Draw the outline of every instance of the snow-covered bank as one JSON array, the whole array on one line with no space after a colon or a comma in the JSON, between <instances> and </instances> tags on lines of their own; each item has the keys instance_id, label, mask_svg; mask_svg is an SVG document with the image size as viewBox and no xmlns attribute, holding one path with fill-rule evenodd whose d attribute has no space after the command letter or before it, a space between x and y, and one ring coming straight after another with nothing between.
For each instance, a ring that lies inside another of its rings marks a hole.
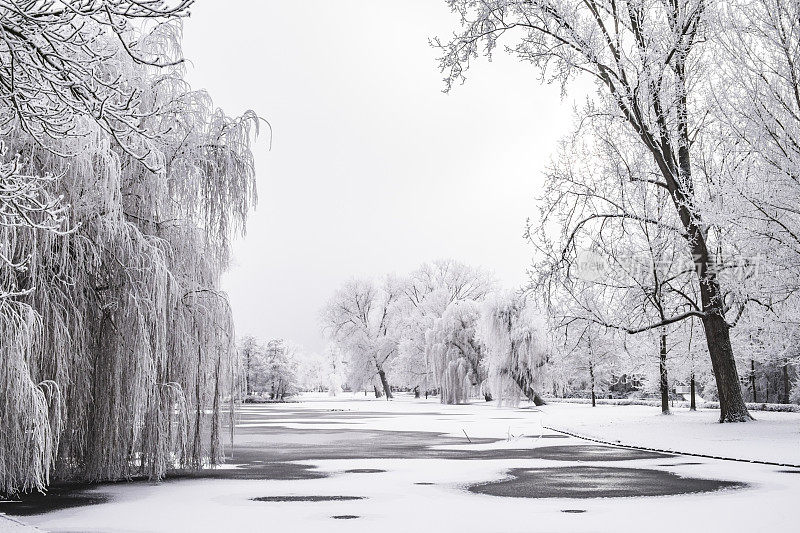
<instances>
[{"instance_id":1,"label":"snow-covered bank","mask_svg":"<svg viewBox=\"0 0 800 533\"><path fill-rule=\"evenodd\" d=\"M589 405L569 403L553 403L541 408L545 415L545 424L553 428L596 439L628 445L746 460L753 460L800 465L800 413L760 412L754 414L756 421L739 424L721 424L717 422L719 414L717 410L703 409L693 412L683 409L674 409L672 415L662 415L658 408L635 405L599 405L593 408Z\"/></svg>"},{"instance_id":2,"label":"snow-covered bank","mask_svg":"<svg viewBox=\"0 0 800 533\"><path fill-rule=\"evenodd\" d=\"M10 517L0 512L0 533L33 533L40 532L43 530L27 525L15 518Z\"/></svg>"},{"instance_id":3,"label":"snow-covered bank","mask_svg":"<svg viewBox=\"0 0 800 533\"><path fill-rule=\"evenodd\" d=\"M800 413L800 405L792 404L768 403L762 402L758 403L746 402L747 410L754 411L793 412ZM615 399L597 398L595 403L606 405L616 405L620 406L631 405L639 405L656 407L660 407L661 403L660 399L633 399L625 398ZM591 398L551 398L549 397L544 399L549 403L591 404ZM697 401L698 407L712 410L719 409L719 402L711 401ZM690 408L690 401L670 401L671 407L686 408Z\"/></svg>"}]
</instances>

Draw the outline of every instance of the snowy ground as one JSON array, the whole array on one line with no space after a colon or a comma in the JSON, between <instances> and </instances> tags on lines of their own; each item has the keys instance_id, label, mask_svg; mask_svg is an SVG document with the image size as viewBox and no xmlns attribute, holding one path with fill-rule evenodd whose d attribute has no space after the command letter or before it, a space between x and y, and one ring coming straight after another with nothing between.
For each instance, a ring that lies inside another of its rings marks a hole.
<instances>
[{"instance_id":1,"label":"snowy ground","mask_svg":"<svg viewBox=\"0 0 800 533\"><path fill-rule=\"evenodd\" d=\"M347 395L343 398L308 397L298 404L245 406L232 459L240 465L218 471L218 478L168 480L160 484L126 483L103 485L78 494L97 503L24 516L19 519L47 531L360 531L405 532L432 528L442 532L620 531L646 529L650 531L792 531L797 524L795 504L800 490L800 469L680 456L661 456L609 447L601 447L541 429L547 425L614 439L616 427L625 438L652 438L666 448L662 438L703 452L727 438L737 439L730 449L766 459L791 458L791 440L797 428L797 416L778 413L752 426L720 426L709 413L663 417L637 408L611 407L590 411L582 406L552 404L540 410L499 408L481 403L465 406L442 406L435 402L402 397L390 402ZM718 479L743 485L706 492L665 496L597 497L617 493L641 493L659 486L661 477L682 490L704 490ZM253 498L282 499L301 496L358 497L362 499L323 501L257 501ZM776 453L763 443L766 436L754 427L789 436ZM510 469L537 469L519 482L509 475ZM471 492L468 487L481 483L503 497ZM683 440L673 433L689 431Z\"/></svg>"},{"instance_id":2,"label":"snowy ground","mask_svg":"<svg viewBox=\"0 0 800 533\"><path fill-rule=\"evenodd\" d=\"M685 408L673 409L672 415L663 416L658 408L634 405L624 406L599 405L593 408L583 404L552 403L543 408L545 415L545 425L580 435L624 444L682 452L696 453L747 460L755 460L800 465L800 413L762 412L751 412L756 421L744 424L716 424L720 413L716 410L701 410L692 412Z\"/></svg>"},{"instance_id":3,"label":"snowy ground","mask_svg":"<svg viewBox=\"0 0 800 533\"><path fill-rule=\"evenodd\" d=\"M5 533L34 533L41 530L25 524L18 520L12 517L6 516L4 514L0 514L0 532Z\"/></svg>"}]
</instances>

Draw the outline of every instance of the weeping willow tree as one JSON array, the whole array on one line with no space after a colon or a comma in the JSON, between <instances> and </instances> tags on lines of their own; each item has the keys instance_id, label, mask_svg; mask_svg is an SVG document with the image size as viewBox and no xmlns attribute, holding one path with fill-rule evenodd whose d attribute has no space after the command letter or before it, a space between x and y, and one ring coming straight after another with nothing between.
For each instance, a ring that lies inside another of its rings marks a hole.
<instances>
[{"instance_id":1,"label":"weeping willow tree","mask_svg":"<svg viewBox=\"0 0 800 533\"><path fill-rule=\"evenodd\" d=\"M545 319L523 296L508 295L488 301L485 305L478 325L477 336L488 352L488 381L491 392L501 403L505 401L513 405L519 402L520 392L539 406L544 403L540 397L546 378L546 367L548 360Z\"/></svg>"},{"instance_id":2,"label":"weeping willow tree","mask_svg":"<svg viewBox=\"0 0 800 533\"><path fill-rule=\"evenodd\" d=\"M96 20L101 12L112 18L123 1L78 3L108 8L87 14L79 30L92 37L91 44L108 53L95 63L99 78L117 80L107 112L102 107L67 105L58 119L69 125L54 131L53 116L44 122L51 128L32 128L23 115L3 123L7 153L16 153L11 174L29 185L28 198L16 193L15 201L33 207L27 221L3 199L11 180L0 177L0 385L0 493L45 489L52 477L93 481L145 475L153 480L163 477L169 469L215 464L222 459L221 433L222 399L230 394L235 372L232 315L218 281L228 265L231 237L244 230L247 215L256 198L251 141L258 132L258 118L252 111L233 119L214 107L207 93L189 89L180 60L180 26L173 21L137 35L130 27ZM134 6L157 6L156 2L133 2ZM112 99L127 93L131 101Z\"/></svg>"},{"instance_id":3,"label":"weeping willow tree","mask_svg":"<svg viewBox=\"0 0 800 533\"><path fill-rule=\"evenodd\" d=\"M476 337L476 328L480 318L480 305L473 300L451 302L440 318L434 320L433 326L426 332L426 350L432 362L439 387L441 388L440 401L445 404L463 404L468 402L473 388L479 388L487 401L493 399L486 383L487 375L486 362L483 356L484 349Z\"/></svg>"}]
</instances>

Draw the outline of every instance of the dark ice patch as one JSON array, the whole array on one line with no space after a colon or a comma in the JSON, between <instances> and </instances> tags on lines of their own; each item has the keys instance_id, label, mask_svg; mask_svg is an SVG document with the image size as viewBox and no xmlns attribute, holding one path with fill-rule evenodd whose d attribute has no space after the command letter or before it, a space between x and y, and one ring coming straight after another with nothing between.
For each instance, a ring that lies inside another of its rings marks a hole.
<instances>
[{"instance_id":1,"label":"dark ice patch","mask_svg":"<svg viewBox=\"0 0 800 533\"><path fill-rule=\"evenodd\" d=\"M179 470L168 473L166 480L179 479L202 478L217 479L260 480L300 480L317 479L328 477L327 473L318 471L314 465L295 463L268 461L254 459L254 460L241 464L235 468L191 470ZM237 460L231 463L238 464Z\"/></svg>"},{"instance_id":2,"label":"dark ice patch","mask_svg":"<svg viewBox=\"0 0 800 533\"><path fill-rule=\"evenodd\" d=\"M268 502L313 502L336 501L341 501L360 500L366 498L359 496L347 496L337 495L325 496L319 495L297 496L285 495L287 496L269 496L252 498L251 501Z\"/></svg>"},{"instance_id":3,"label":"dark ice patch","mask_svg":"<svg viewBox=\"0 0 800 533\"><path fill-rule=\"evenodd\" d=\"M20 516L30 516L70 508L100 504L109 501L109 497L104 493L88 492L84 489L90 485L59 485L51 486L46 494L37 492L19 495L19 499L1 502L0 511L9 515Z\"/></svg>"},{"instance_id":4,"label":"dark ice patch","mask_svg":"<svg viewBox=\"0 0 800 533\"><path fill-rule=\"evenodd\" d=\"M535 449L536 453L535 458L563 461L620 461L646 459L653 459L673 457L672 455L655 452L610 446L594 445L585 445L565 446L552 446L540 447Z\"/></svg>"},{"instance_id":5,"label":"dark ice patch","mask_svg":"<svg viewBox=\"0 0 800 533\"><path fill-rule=\"evenodd\" d=\"M516 468L508 471L509 478L485 483L475 484L468 487L470 492L504 497L527 498L598 498L621 497L662 496L716 491L727 488L740 488L747 485L736 482L682 477L662 470L584 466L553 468Z\"/></svg>"}]
</instances>

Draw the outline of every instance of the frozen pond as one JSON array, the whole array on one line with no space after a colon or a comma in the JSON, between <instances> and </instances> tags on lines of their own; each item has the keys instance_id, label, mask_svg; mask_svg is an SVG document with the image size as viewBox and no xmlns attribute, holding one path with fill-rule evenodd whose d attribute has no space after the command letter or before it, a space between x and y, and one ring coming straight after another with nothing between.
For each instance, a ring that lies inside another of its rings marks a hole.
<instances>
[{"instance_id":1,"label":"frozen pond","mask_svg":"<svg viewBox=\"0 0 800 533\"><path fill-rule=\"evenodd\" d=\"M230 531L267 529L293 531L404 531L433 527L440 531L591 531L637 529L646 521L648 530L673 531L681 523L695 530L746 529L760 530L786 522L800 488L800 477L792 469L664 454L599 445L543 429L543 425L557 425L558 410L528 408L510 409L482 403L463 406L447 406L403 396L390 402L346 395L342 398L315 397L299 403L248 405L241 410L228 465L198 474L174 477L156 485L146 482L108 484L61 491L57 486L47 498L29 498L22 504L4 504L3 511L47 531ZM748 514L745 509L759 509L757 514Z\"/></svg>"}]
</instances>

